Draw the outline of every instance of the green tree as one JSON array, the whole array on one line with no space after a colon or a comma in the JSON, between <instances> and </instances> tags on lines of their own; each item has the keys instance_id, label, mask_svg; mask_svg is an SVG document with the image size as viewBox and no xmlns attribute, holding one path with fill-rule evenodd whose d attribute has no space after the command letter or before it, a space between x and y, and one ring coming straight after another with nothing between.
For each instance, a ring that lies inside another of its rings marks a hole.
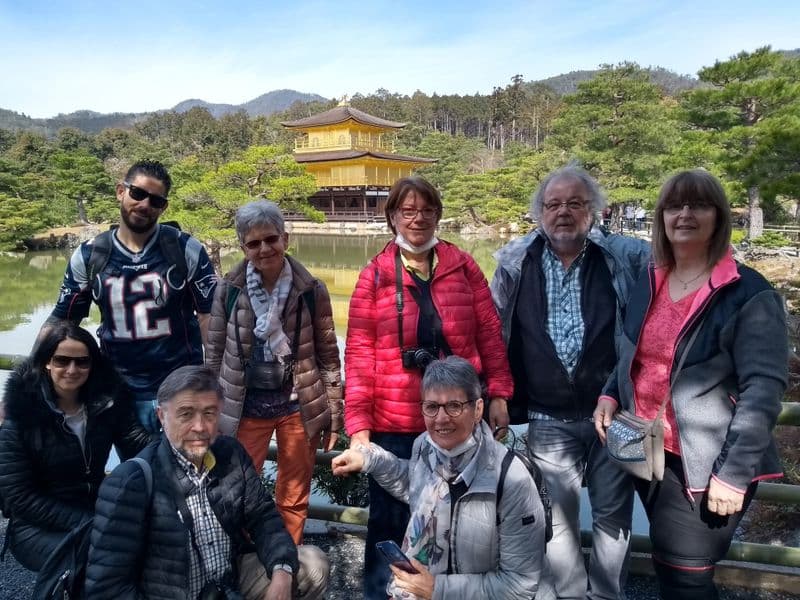
<instances>
[{"instance_id":1,"label":"green tree","mask_svg":"<svg viewBox=\"0 0 800 600\"><path fill-rule=\"evenodd\" d=\"M633 63L623 63L615 66L605 65L594 79L580 83L576 93L565 97L562 111L552 126L552 132L545 147L561 165L574 158L596 176L607 190L611 204L633 201L650 203L654 200L669 163L669 158L677 142L679 129L674 101L664 96L660 88L649 82L649 73Z\"/></svg>"},{"instance_id":2,"label":"green tree","mask_svg":"<svg viewBox=\"0 0 800 600\"><path fill-rule=\"evenodd\" d=\"M52 157L54 196L66 201L72 208L63 220L67 222L74 221L76 217L82 223L112 220L117 212L117 205L114 195L113 180L104 169L102 163L98 158L83 152L74 152L58 151Z\"/></svg>"},{"instance_id":3,"label":"green tree","mask_svg":"<svg viewBox=\"0 0 800 600\"><path fill-rule=\"evenodd\" d=\"M740 185L748 203L751 238L758 238L763 230L762 199L773 200L778 192L800 198L800 182L797 151L800 137L800 59L785 57L767 46L750 53L744 52L701 70L698 77L709 86L688 92L683 99L686 119L695 128L704 133L704 140L716 149L720 168L729 178Z\"/></svg>"},{"instance_id":4,"label":"green tree","mask_svg":"<svg viewBox=\"0 0 800 600\"><path fill-rule=\"evenodd\" d=\"M47 226L47 210L44 202L28 200L0 193L0 244L1 248L22 248L24 240Z\"/></svg>"},{"instance_id":5,"label":"green tree","mask_svg":"<svg viewBox=\"0 0 800 600\"><path fill-rule=\"evenodd\" d=\"M311 207L308 199L316 190L315 178L306 172L304 167L296 162L283 146L253 146L244 151L240 159L226 163L203 174L199 180L188 181L177 189L174 195L176 202L170 205L169 216L178 220L185 228L202 237L219 240L231 236L235 211L242 205L250 201L262 198L274 201L286 212L300 212L314 220L321 220L323 215ZM181 168L190 169L191 163L184 162Z\"/></svg>"}]
</instances>

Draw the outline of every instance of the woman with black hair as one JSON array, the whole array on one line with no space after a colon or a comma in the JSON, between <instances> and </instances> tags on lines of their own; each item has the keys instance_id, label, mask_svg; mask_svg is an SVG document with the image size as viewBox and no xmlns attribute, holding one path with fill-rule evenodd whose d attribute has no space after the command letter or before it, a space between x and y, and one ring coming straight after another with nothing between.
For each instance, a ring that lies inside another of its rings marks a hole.
<instances>
[{"instance_id":1,"label":"woman with black hair","mask_svg":"<svg viewBox=\"0 0 800 600\"><path fill-rule=\"evenodd\" d=\"M70 322L64 322L52 328L40 342L31 357L10 375L4 397L5 419L0 426L0 497L5 515L10 518L5 542L19 563L37 573L57 546L71 531L92 518L98 490L104 476L112 443L123 460L134 455L149 442L150 435L137 423L128 391L108 361L101 355L97 344L89 332Z\"/></svg>"}]
</instances>

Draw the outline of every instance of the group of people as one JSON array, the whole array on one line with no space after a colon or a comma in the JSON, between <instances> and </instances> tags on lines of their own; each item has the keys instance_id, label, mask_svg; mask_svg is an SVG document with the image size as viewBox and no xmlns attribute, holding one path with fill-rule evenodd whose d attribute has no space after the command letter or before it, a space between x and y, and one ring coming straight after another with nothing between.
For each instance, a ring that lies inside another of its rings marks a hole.
<instances>
[{"instance_id":1,"label":"group of people","mask_svg":"<svg viewBox=\"0 0 800 600\"><path fill-rule=\"evenodd\" d=\"M116 189L121 215L119 226L78 247L69 262L58 302L29 359L11 375L4 398L5 419L0 428L0 499L9 523L5 540L15 557L44 580L63 566L57 561L66 545L86 546L85 574L76 585L87 598L313 598L324 596L330 566L324 552L302 543L316 450L332 450L343 427L350 436L350 447L332 461L333 474L369 473L369 515L364 562L364 598L624 599L634 493L639 494L649 518L653 560L662 599L715 598L714 566L724 555L760 480L782 475L772 434L787 381L787 338L783 302L762 276L732 259L730 206L718 181L704 170L680 172L664 184L655 207L652 243L607 233L596 221L606 205L600 186L586 171L569 165L542 179L530 203L538 228L500 249L491 286L470 254L435 236L443 205L438 191L421 177L402 178L391 188L384 211L394 237L361 272L351 301L345 342L345 388L327 287L287 252L289 237L278 205L262 200L243 205L235 215L236 232L244 258L219 281L201 243L174 227L158 223L172 183L163 165L146 161L134 165ZM619 409L663 421L665 473L661 481L634 478L612 460L605 441ZM502 444L511 424L527 424L527 449L552 499L552 539L545 544L545 510L529 468ZM591 505L593 546L586 566L580 544L579 503L584 485ZM274 502L260 477L273 433L279 446ZM79 325L94 301L101 308L100 345ZM377 549L380 542L397 543L409 560L390 564ZM113 444L123 461L109 476L104 470Z\"/></svg>"}]
</instances>

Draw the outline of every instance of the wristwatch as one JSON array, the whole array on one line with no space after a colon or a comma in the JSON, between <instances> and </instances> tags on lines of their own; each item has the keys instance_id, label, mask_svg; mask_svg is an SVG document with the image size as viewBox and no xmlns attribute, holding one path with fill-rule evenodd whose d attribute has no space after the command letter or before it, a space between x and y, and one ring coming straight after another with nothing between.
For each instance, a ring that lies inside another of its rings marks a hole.
<instances>
[{"instance_id":1,"label":"wristwatch","mask_svg":"<svg viewBox=\"0 0 800 600\"><path fill-rule=\"evenodd\" d=\"M291 566L291 565L284 563L278 563L280 564L276 564L273 568L273 573L277 570L281 570L286 572L291 575L293 574L293 570Z\"/></svg>"}]
</instances>

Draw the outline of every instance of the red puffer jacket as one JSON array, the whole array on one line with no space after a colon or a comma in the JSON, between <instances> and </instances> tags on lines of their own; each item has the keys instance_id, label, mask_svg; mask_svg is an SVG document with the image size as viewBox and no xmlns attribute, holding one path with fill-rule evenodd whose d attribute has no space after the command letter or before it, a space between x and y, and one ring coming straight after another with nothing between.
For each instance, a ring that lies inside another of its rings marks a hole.
<instances>
[{"instance_id":1,"label":"red puffer jacket","mask_svg":"<svg viewBox=\"0 0 800 600\"><path fill-rule=\"evenodd\" d=\"M420 400L421 373L418 369L408 370L402 366L398 335L398 323L395 299L395 256L399 248L392 241L362 270L350 303L345 359L346 386L345 419L346 430L350 435L361 430L398 433L420 433L425 427L419 404ZM432 299L442 320L443 334L454 354L469 360L488 385L488 397L510 398L513 391L513 383L501 334L500 322L484 275L472 257L452 244L441 241L435 248L437 262L431 284ZM404 306L403 315L403 335L405 348L416 347L419 309L408 289L415 284L407 271L403 269Z\"/></svg>"}]
</instances>

